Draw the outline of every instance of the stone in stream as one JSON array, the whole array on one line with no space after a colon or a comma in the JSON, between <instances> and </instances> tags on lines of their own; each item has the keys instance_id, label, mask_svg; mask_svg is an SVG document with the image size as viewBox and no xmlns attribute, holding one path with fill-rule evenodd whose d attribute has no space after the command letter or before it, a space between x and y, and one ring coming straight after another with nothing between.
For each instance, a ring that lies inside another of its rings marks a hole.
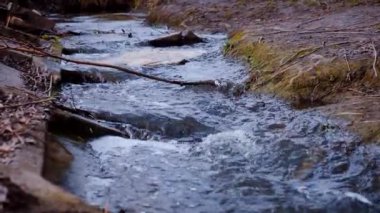
<instances>
[{"instance_id":1,"label":"stone in stream","mask_svg":"<svg viewBox=\"0 0 380 213\"><path fill-rule=\"evenodd\" d=\"M178 46L189 45L204 42L204 39L201 38L191 31L182 31L182 32L164 37L163 37L148 41L148 45L155 47L163 47Z\"/></svg>"},{"instance_id":2,"label":"stone in stream","mask_svg":"<svg viewBox=\"0 0 380 213\"><path fill-rule=\"evenodd\" d=\"M91 212L98 213L102 212L100 209L87 205L77 197L68 193L62 189L52 184L39 175L26 169L21 169L0 165L0 212Z\"/></svg>"},{"instance_id":3,"label":"stone in stream","mask_svg":"<svg viewBox=\"0 0 380 213\"><path fill-rule=\"evenodd\" d=\"M83 54L91 54L102 53L104 52L95 48L87 47L89 48L66 48L65 46L62 50L62 54L66 55Z\"/></svg>"},{"instance_id":4,"label":"stone in stream","mask_svg":"<svg viewBox=\"0 0 380 213\"><path fill-rule=\"evenodd\" d=\"M41 16L41 15L38 11L25 8L22 7L18 7L12 14L10 21L10 25L17 28L21 29L27 32L33 33L38 35L45 32L52 32L55 26L55 22L45 17Z\"/></svg>"}]
</instances>

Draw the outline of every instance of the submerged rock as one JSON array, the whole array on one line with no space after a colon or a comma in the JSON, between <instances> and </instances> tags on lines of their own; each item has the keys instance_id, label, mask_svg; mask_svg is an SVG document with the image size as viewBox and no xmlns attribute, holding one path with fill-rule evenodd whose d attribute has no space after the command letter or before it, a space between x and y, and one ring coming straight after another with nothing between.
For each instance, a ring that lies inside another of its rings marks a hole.
<instances>
[{"instance_id":1,"label":"submerged rock","mask_svg":"<svg viewBox=\"0 0 380 213\"><path fill-rule=\"evenodd\" d=\"M189 45L204 42L204 39L201 38L191 31L182 31L182 32L164 37L163 37L148 41L148 45L155 47L163 47L178 46Z\"/></svg>"}]
</instances>

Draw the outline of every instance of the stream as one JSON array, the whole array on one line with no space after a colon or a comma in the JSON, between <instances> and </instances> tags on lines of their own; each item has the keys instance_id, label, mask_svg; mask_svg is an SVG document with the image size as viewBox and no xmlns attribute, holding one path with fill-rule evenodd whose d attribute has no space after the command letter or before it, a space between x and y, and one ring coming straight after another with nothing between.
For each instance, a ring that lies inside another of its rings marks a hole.
<instances>
[{"instance_id":1,"label":"stream","mask_svg":"<svg viewBox=\"0 0 380 213\"><path fill-rule=\"evenodd\" d=\"M182 87L140 78L108 69L62 63L62 67L68 70L99 71L122 77L122 81L115 83L77 84L67 84L62 88L61 96L67 106L100 114L104 124L127 131L132 137L128 139L108 135L81 144L61 136L62 142L75 158L60 184L67 190L79 196L88 203L105 208L112 212L380 212L380 192L380 150L376 145L364 145L360 138L344 129L347 124L338 120L333 120L314 110L294 110L286 103L270 96L242 91L241 84L249 78L248 69L240 62L223 57L223 46L226 41L226 34L200 34L207 42L189 46L162 48L155 48L144 45L145 41L174 33L165 27L152 27L144 24L144 14L108 14L110 15L86 16L70 18L58 25L61 30L77 32L81 35L65 37L62 44L67 48L81 49L78 53L66 57L77 59L88 60L130 67L147 74L190 81L201 80L217 80L221 83L218 89L206 87Z\"/></svg>"}]
</instances>

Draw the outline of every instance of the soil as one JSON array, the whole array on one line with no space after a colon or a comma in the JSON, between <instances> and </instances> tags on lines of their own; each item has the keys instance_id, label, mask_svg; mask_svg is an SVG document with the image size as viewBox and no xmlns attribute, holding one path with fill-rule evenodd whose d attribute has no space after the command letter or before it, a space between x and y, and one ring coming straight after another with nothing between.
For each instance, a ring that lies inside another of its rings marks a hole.
<instances>
[{"instance_id":1,"label":"soil","mask_svg":"<svg viewBox=\"0 0 380 213\"><path fill-rule=\"evenodd\" d=\"M380 143L380 112L378 111L380 103L380 69L377 55L380 48L380 1L315 1L311 0L301 1L276 1L208 0L204 1L196 0L177 0L173 1L150 1L150 12L148 20L151 24L168 24L174 28L213 32L229 32L229 40L224 49L226 55L239 58L247 62L252 72L252 78L248 85L252 90L271 93L288 100L296 107L302 108L317 107L331 115L345 118L352 122L351 128L361 134L367 142Z\"/></svg>"}]
</instances>

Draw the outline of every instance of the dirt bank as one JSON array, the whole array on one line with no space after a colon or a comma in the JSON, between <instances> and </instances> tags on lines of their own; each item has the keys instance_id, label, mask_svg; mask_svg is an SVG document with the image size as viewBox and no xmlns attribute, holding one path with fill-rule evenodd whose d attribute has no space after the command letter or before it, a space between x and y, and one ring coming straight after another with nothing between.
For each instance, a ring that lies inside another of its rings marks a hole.
<instances>
[{"instance_id":1,"label":"dirt bank","mask_svg":"<svg viewBox=\"0 0 380 213\"><path fill-rule=\"evenodd\" d=\"M380 104L380 71L378 56L380 45L379 1L330 1L239 1L209 0L205 1L195 0L188 1L180 0L173 1L151 1L148 21L153 24L165 23L174 27L215 32L228 32L230 36L224 50L227 55L243 59L251 67L252 76L249 86L252 90L271 93L288 100L297 107L316 107L327 112L331 115L343 117L353 122L350 127L360 133L366 141L380 143L380 115L378 111Z\"/></svg>"}]
</instances>

